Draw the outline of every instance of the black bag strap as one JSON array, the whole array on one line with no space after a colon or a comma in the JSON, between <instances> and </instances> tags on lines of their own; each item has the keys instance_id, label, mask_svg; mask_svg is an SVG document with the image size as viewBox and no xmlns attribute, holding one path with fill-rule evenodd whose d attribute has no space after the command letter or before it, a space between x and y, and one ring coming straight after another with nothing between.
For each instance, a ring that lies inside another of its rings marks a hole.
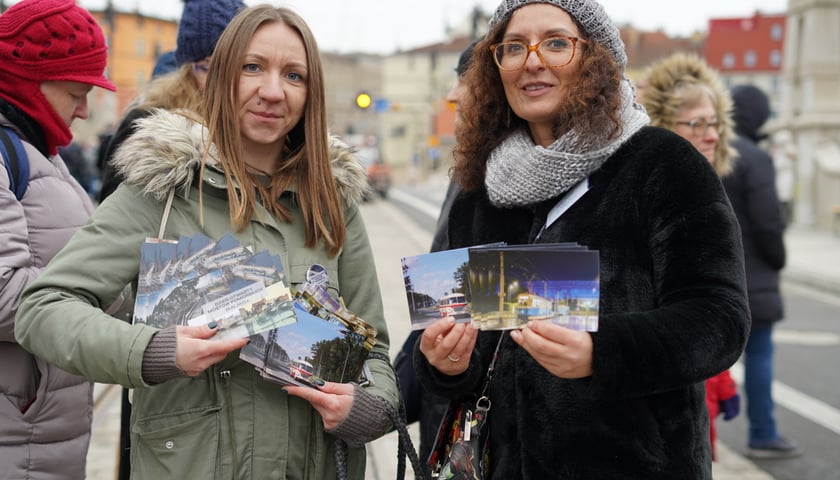
<instances>
[{"instance_id":1,"label":"black bag strap","mask_svg":"<svg viewBox=\"0 0 840 480\"><path fill-rule=\"evenodd\" d=\"M419 480L426 480L429 478L425 469L420 461L416 450L411 439L407 426L404 406L402 400L400 400L399 408L394 408L389 402L382 402L398 433L397 470L397 480L403 480L405 477L406 466L405 459L406 455L411 463L415 474L415 478ZM368 358L381 360L385 362L393 369L393 366L387 356L379 352L369 352ZM400 391L399 378L395 371L395 379L398 391Z\"/></svg>"},{"instance_id":2,"label":"black bag strap","mask_svg":"<svg viewBox=\"0 0 840 480\"><path fill-rule=\"evenodd\" d=\"M5 160L4 164L10 181L10 189L19 201L23 197L28 187L29 176L30 172L28 159L20 139L16 133L10 127L4 126L0 128L0 152Z\"/></svg>"}]
</instances>

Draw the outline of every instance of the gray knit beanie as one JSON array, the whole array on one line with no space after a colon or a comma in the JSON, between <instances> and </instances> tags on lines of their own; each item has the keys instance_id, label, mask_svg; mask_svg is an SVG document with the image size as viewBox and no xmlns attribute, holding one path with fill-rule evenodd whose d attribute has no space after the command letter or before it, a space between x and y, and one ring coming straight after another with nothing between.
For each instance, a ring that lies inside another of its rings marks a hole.
<instances>
[{"instance_id":1,"label":"gray knit beanie","mask_svg":"<svg viewBox=\"0 0 840 480\"><path fill-rule=\"evenodd\" d=\"M580 24L590 39L605 46L614 57L622 71L626 68L627 60L624 44L621 39L619 30L609 17L601 5L596 0L503 0L490 20L490 28L509 19L514 11L526 5L536 3L544 3L554 5L564 10Z\"/></svg>"}]
</instances>

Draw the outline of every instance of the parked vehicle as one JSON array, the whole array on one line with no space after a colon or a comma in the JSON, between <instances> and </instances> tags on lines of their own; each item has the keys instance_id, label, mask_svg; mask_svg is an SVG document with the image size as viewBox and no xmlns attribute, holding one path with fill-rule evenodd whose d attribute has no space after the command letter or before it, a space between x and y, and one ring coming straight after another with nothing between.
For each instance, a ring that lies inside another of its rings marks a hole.
<instances>
[{"instance_id":1,"label":"parked vehicle","mask_svg":"<svg viewBox=\"0 0 840 480\"><path fill-rule=\"evenodd\" d=\"M386 163L382 158L378 147L372 146L363 146L357 148L357 154L359 158L366 170L368 182L372 190L382 198L386 198L389 189L391 185L391 166Z\"/></svg>"}]
</instances>

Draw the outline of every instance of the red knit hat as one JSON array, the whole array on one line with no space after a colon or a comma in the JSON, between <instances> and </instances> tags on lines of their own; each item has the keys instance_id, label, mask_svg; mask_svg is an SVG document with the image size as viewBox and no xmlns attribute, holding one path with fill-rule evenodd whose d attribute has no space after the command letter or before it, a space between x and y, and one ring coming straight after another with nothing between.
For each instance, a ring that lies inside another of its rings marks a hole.
<instances>
[{"instance_id":1,"label":"red knit hat","mask_svg":"<svg viewBox=\"0 0 840 480\"><path fill-rule=\"evenodd\" d=\"M13 104L30 116L43 128L50 154L57 152L57 146L69 144L73 134L40 91L40 84L44 81L73 81L92 85L115 91L117 87L104 76L107 59L107 47L102 30L90 13L76 4L75 0L24 0L11 7L0 16L0 96Z\"/></svg>"}]
</instances>

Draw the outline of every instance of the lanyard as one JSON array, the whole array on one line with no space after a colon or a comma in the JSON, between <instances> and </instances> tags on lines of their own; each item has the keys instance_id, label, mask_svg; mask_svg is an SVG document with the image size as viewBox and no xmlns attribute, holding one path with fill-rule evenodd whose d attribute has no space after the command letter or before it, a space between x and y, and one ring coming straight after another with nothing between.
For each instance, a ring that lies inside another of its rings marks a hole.
<instances>
[{"instance_id":1,"label":"lanyard","mask_svg":"<svg viewBox=\"0 0 840 480\"><path fill-rule=\"evenodd\" d=\"M547 216L545 223L535 238L539 239L543 232L549 228L552 224L587 192L589 188L589 182L587 177L576 185L564 195L550 211Z\"/></svg>"}]
</instances>

